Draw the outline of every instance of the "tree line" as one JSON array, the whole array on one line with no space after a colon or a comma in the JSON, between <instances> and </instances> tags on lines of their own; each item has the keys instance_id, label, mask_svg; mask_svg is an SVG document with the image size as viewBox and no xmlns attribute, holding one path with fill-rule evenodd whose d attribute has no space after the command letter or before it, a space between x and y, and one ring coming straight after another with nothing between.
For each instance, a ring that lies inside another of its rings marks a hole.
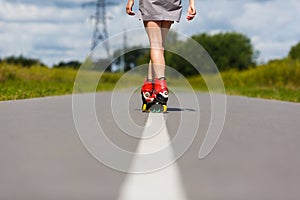
<instances>
[{"instance_id":1,"label":"tree line","mask_svg":"<svg viewBox=\"0 0 300 200\"><path fill-rule=\"evenodd\" d=\"M165 59L167 65L175 69L183 75L194 75L198 73L194 66L183 57L173 52L184 52L183 54L193 55L195 61L200 61L208 58L200 54L202 53L193 52L194 50L191 46L196 43L200 44L207 52L211 57L220 71L224 71L230 69L244 70L256 66L256 60L259 54L254 49L249 38L247 36L237 33L222 33L213 35L203 34L195 35L185 41L179 40L178 35L174 32L170 32L166 44ZM134 47L131 49L127 49L128 53L125 54L125 71L130 70L132 66L137 66L148 63L150 58L150 50L142 47ZM198 63L202 72L213 73L215 68L205 65L205 63ZM120 54L121 50L117 50L114 55ZM119 63L119 58L115 63Z\"/></svg>"},{"instance_id":2,"label":"tree line","mask_svg":"<svg viewBox=\"0 0 300 200\"><path fill-rule=\"evenodd\" d=\"M225 71L230 69L245 70L251 67L255 67L257 64L257 60L259 52L255 50L249 38L242 34L234 32L222 33L211 35L205 33L192 36L191 38L184 41L179 40L177 34L171 31L168 37L166 50L171 49L175 49L180 52L180 51L198 56L197 60L201 60L202 55L195 53L191 47L192 43L196 41L199 44L206 50L213 60L220 71ZM135 46L125 50L127 51L124 57L124 70L127 71L136 66L148 63L150 58L150 52L148 48L140 47ZM197 70L184 58L170 51L166 51L165 56L167 65L172 67L184 75L188 76L197 74ZM28 67L35 65L46 67L47 66L38 59L28 58L21 55L19 56L10 56L0 60L1 62ZM77 69L83 64L79 61L70 61L66 62L60 62L51 67L56 68L70 68ZM292 46L287 56L292 59L300 59L300 42L293 47ZM113 56L118 58L114 60L114 64L119 65L121 64L121 57L119 56L123 51L119 49L114 52ZM210 67L204 64L200 63L203 72L213 72ZM112 68L108 68L109 71Z\"/></svg>"},{"instance_id":3,"label":"tree line","mask_svg":"<svg viewBox=\"0 0 300 200\"><path fill-rule=\"evenodd\" d=\"M233 32L210 35L205 33L192 36L191 38L185 41L179 40L177 34L173 32L170 32L167 40L165 56L166 64L167 65L175 69L182 74L186 76L194 75L198 73L194 66L181 56L168 50L176 49L176 52L185 52L185 55L190 54L196 57L195 60L201 61L203 55L198 54L194 52L192 46L195 41L203 47L211 57L220 72L232 69L240 71L255 67L257 66L257 59L259 55L259 51L255 50L253 45L248 37L240 33ZM150 58L150 51L141 47L133 47L132 50L126 50L130 52L125 55L125 71L131 69L131 66L137 66L148 63ZM292 59L300 59L300 42L291 48L287 56ZM205 63L199 63L202 72L210 73L214 73L214 68L205 65ZM120 54L120 50L118 50L115 54L116 55Z\"/></svg>"},{"instance_id":4,"label":"tree line","mask_svg":"<svg viewBox=\"0 0 300 200\"><path fill-rule=\"evenodd\" d=\"M24 57L23 55L18 55L20 56L9 56L2 59L0 57L0 63L4 63L21 66L22 67L28 68L33 66L48 67L47 65L40 61L40 59ZM70 61L66 62L62 61L52 66L54 68L68 68L79 69L82 63L79 61Z\"/></svg>"},{"instance_id":5,"label":"tree line","mask_svg":"<svg viewBox=\"0 0 300 200\"><path fill-rule=\"evenodd\" d=\"M40 66L45 67L47 66L38 59L32 58L27 58L22 55L18 55L20 56L9 56L2 59L0 57L0 63L5 63L15 65L19 65L19 66L28 68L32 66Z\"/></svg>"}]
</instances>

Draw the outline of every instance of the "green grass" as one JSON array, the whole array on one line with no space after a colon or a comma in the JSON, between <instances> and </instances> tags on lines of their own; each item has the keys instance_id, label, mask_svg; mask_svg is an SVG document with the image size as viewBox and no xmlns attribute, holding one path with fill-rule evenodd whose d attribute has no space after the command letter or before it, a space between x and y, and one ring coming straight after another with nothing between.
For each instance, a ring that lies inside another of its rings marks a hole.
<instances>
[{"instance_id":1,"label":"green grass","mask_svg":"<svg viewBox=\"0 0 300 200\"><path fill-rule=\"evenodd\" d=\"M240 73L232 71L230 72L224 72L222 75L226 87L227 93L231 94L235 94L261 98L283 100L283 101L300 102L300 62L296 60L289 60L288 59L284 60L274 61L256 68L241 72Z\"/></svg>"},{"instance_id":2,"label":"green grass","mask_svg":"<svg viewBox=\"0 0 300 200\"><path fill-rule=\"evenodd\" d=\"M228 88L226 89L226 93L230 95L238 95L252 97L268 99L285 101L294 102L300 102L300 92L296 90L292 89L284 88L270 88L264 87L248 88L242 87L244 88Z\"/></svg>"},{"instance_id":3,"label":"green grass","mask_svg":"<svg viewBox=\"0 0 300 200\"><path fill-rule=\"evenodd\" d=\"M72 93L73 85L73 83L63 83L47 81L7 81L3 83L0 83L0 101L10 100L23 99L38 97L52 96L68 94Z\"/></svg>"},{"instance_id":4,"label":"green grass","mask_svg":"<svg viewBox=\"0 0 300 200\"><path fill-rule=\"evenodd\" d=\"M233 70L222 72L221 74L225 87L226 93L230 95L240 95L245 96L280 100L285 101L296 102L300 102L300 61L286 59L282 60L274 61L264 65L244 71L239 71ZM203 77L197 76L189 78L189 82L190 82L194 89L198 90L207 91L207 87L203 80ZM216 79L216 75L204 75L208 80L212 80ZM218 88L215 90L218 92Z\"/></svg>"},{"instance_id":5,"label":"green grass","mask_svg":"<svg viewBox=\"0 0 300 200\"><path fill-rule=\"evenodd\" d=\"M226 93L230 95L241 95L245 96L280 100L294 102L300 102L300 61L286 59L284 60L274 61L264 65L241 72L233 70L220 73L225 85ZM3 63L0 64L0 101L21 99L59 95L72 94L75 80L77 75L77 71L73 69L54 69L38 66L33 66L30 68L26 68L19 66L14 66ZM80 86L77 92L90 92L95 90L95 81L98 82L99 72L91 71L82 71L80 77L80 81L75 82ZM96 91L106 91L113 90L116 84L122 76L121 74L104 73L101 77L100 84L96 85ZM206 84L201 76L187 78L189 82L195 90L204 91L208 91ZM217 84L219 79L217 75L203 75L213 89L212 92L222 92L222 88ZM126 79L119 85L126 87L142 83L141 77L131 75ZM170 87L179 86L184 82L171 78L168 80Z\"/></svg>"},{"instance_id":6,"label":"green grass","mask_svg":"<svg viewBox=\"0 0 300 200\"><path fill-rule=\"evenodd\" d=\"M73 69L51 69L39 66L33 66L30 68L26 68L19 66L14 66L2 63L0 66L0 101L11 100L24 99L37 97L54 96L59 95L72 94L77 71ZM101 78L101 84L95 85L97 86L96 91L108 91L113 89L115 84L121 76L121 74L104 73ZM99 78L99 72L89 71L83 71L81 76L82 80L86 85L90 87L89 82L90 80L94 80ZM88 92L92 90L89 88L85 88L80 92Z\"/></svg>"}]
</instances>

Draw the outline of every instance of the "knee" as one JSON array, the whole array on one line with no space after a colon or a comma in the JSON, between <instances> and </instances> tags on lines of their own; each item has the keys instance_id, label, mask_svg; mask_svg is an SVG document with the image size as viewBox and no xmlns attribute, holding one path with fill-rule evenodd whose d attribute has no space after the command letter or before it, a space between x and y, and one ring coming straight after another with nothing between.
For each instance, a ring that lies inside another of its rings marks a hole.
<instances>
[{"instance_id":1,"label":"knee","mask_svg":"<svg viewBox=\"0 0 300 200\"><path fill-rule=\"evenodd\" d=\"M158 42L152 42L150 45L151 50L155 50L164 51L164 45L163 47L162 43Z\"/></svg>"}]
</instances>

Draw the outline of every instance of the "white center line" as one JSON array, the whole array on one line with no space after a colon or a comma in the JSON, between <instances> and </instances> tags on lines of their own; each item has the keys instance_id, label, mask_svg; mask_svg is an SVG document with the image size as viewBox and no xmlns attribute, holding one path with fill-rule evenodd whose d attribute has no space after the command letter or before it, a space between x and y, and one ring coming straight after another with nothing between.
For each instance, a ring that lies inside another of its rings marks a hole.
<instances>
[{"instance_id":1,"label":"white center line","mask_svg":"<svg viewBox=\"0 0 300 200\"><path fill-rule=\"evenodd\" d=\"M158 200L162 199L179 200L187 200L184 190L181 178L179 169L176 162L171 165L163 169L154 172L143 174L128 174L121 188L118 200ZM170 143L170 137L167 130L165 120L163 114L156 114L150 113L144 130L142 136L146 139L141 139L137 148L137 154L147 154L159 151ZM133 160L129 171L133 172L138 171L143 167L148 164L143 161L140 156L136 156ZM175 161L173 150L169 148L170 149L167 154L170 160L174 158Z\"/></svg>"}]
</instances>

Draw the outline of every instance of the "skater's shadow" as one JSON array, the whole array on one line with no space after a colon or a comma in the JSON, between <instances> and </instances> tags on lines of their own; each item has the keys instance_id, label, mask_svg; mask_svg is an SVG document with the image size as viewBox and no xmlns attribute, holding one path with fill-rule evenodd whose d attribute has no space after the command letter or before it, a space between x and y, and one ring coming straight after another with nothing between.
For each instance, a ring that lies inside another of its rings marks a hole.
<instances>
[{"instance_id":1,"label":"skater's shadow","mask_svg":"<svg viewBox=\"0 0 300 200\"><path fill-rule=\"evenodd\" d=\"M172 107L174 108L170 107L172 108L169 107L167 111L170 112L185 112L183 111L192 112L196 112L196 110L195 109L187 108L176 108Z\"/></svg>"},{"instance_id":2,"label":"skater's shadow","mask_svg":"<svg viewBox=\"0 0 300 200\"><path fill-rule=\"evenodd\" d=\"M172 108L168 108L167 111L168 112L196 112L197 110L189 108L178 108L170 107ZM133 109L136 111L141 111L141 109Z\"/></svg>"}]
</instances>

